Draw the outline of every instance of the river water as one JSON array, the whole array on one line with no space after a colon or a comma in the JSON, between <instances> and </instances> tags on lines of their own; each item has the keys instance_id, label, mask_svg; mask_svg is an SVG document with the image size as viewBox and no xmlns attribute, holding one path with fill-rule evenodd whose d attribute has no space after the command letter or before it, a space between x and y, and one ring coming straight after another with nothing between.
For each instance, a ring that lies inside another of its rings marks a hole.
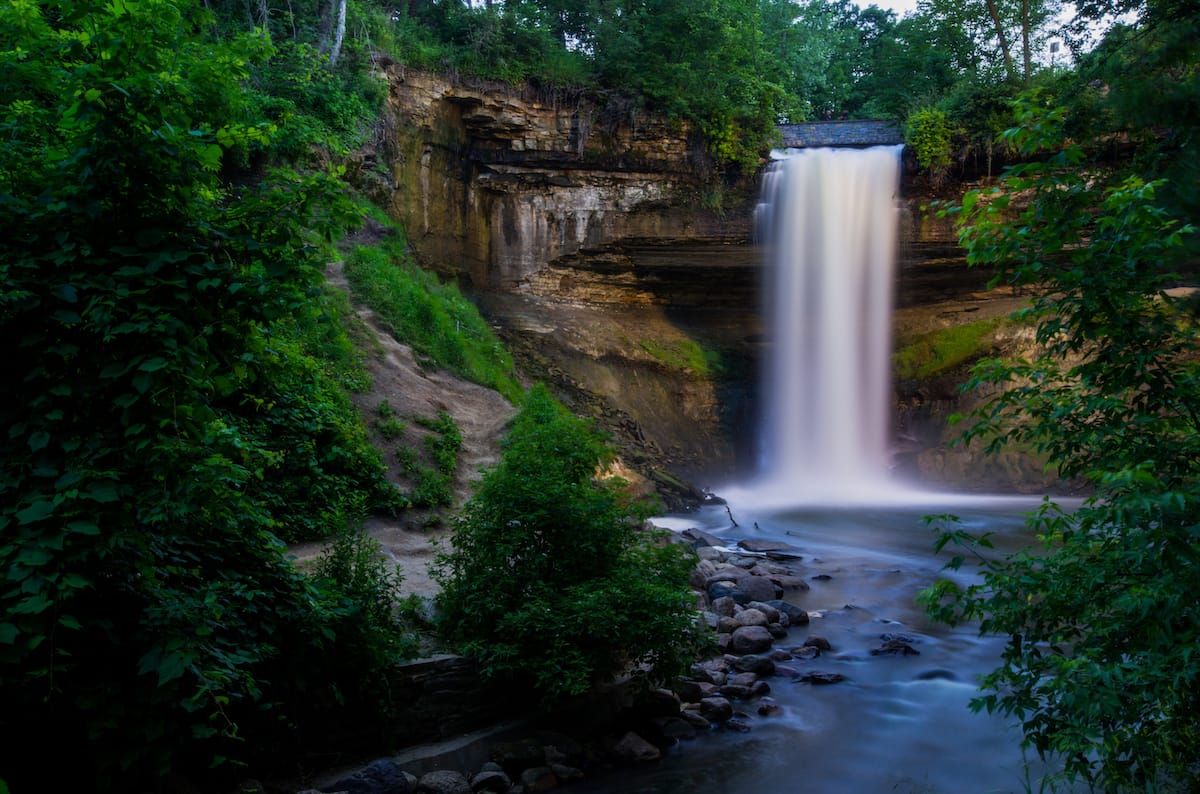
<instances>
[{"instance_id":1,"label":"river water","mask_svg":"<svg viewBox=\"0 0 1200 794\"><path fill-rule=\"evenodd\" d=\"M747 733L715 729L672 749L660 763L620 772L579 788L585 792L636 792L640 794L685 794L716 791L724 794L886 792L932 794L1039 791L1044 770L1033 753L1021 752L1019 731L1000 717L973 713L967 708L979 676L998 665L1003 638L979 637L975 626L955 628L931 624L915 599L919 590L941 576L949 551L936 558L932 548L935 535L921 517L936 513L954 513L971 532L992 531L999 550L1012 550L1028 542L1023 515L1039 504L1032 498L990 498L918 495L902 504L847 507L749 508L732 499L730 509L712 506L697 513L662 518L658 523L676 530L693 525L735 544L741 538L781 539L804 550L803 570L812 590L785 594L785 598L810 611L811 624L793 629L776 647L799 645L810 635L824 636L834 649L811 661L795 660L792 666L803 672L820 670L845 675L843 683L821 686L794 682L784 675L771 678L771 696L782 708L771 716L757 716L753 701L736 704L753 727ZM919 656L872 656L884 633L907 634ZM964 583L977 575L966 571L956 576Z\"/></svg>"}]
</instances>

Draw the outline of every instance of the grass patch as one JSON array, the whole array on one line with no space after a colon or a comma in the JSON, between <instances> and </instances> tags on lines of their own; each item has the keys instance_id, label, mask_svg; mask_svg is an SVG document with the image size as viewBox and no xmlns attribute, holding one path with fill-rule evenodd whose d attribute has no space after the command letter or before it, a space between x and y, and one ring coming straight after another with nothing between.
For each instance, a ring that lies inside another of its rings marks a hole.
<instances>
[{"instance_id":1,"label":"grass patch","mask_svg":"<svg viewBox=\"0 0 1200 794\"><path fill-rule=\"evenodd\" d=\"M715 351L707 350L690 339L669 343L665 343L653 339L640 342L640 346L657 361L669 369L690 372L700 377L721 376L726 370L720 354Z\"/></svg>"},{"instance_id":2,"label":"grass patch","mask_svg":"<svg viewBox=\"0 0 1200 794\"><path fill-rule=\"evenodd\" d=\"M920 335L899 348L894 356L895 375L901 379L924 379L940 375L984 353L990 347L992 334L1006 319L999 317L991 319L981 320Z\"/></svg>"},{"instance_id":3,"label":"grass patch","mask_svg":"<svg viewBox=\"0 0 1200 794\"><path fill-rule=\"evenodd\" d=\"M396 339L411 346L424 366L443 368L474 382L495 389L512 402L518 401L523 392L516 379L513 361L475 307L453 284L443 284L433 275L417 267L405 250L403 237L397 229L377 245L356 247L345 260L345 272L355 298L364 302L382 319Z\"/></svg>"}]
</instances>

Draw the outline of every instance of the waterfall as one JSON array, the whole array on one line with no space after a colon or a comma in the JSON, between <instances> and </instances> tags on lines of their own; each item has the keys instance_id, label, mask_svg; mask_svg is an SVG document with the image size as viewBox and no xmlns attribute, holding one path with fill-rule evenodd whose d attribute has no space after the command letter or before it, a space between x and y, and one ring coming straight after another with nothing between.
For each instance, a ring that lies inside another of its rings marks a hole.
<instances>
[{"instance_id":1,"label":"waterfall","mask_svg":"<svg viewBox=\"0 0 1200 794\"><path fill-rule=\"evenodd\" d=\"M809 149L779 153L766 174L757 221L766 252L764 318L769 347L765 362L761 463L769 486L796 496L829 501L863 501L889 489L891 362L891 326L901 145L863 149Z\"/></svg>"}]
</instances>

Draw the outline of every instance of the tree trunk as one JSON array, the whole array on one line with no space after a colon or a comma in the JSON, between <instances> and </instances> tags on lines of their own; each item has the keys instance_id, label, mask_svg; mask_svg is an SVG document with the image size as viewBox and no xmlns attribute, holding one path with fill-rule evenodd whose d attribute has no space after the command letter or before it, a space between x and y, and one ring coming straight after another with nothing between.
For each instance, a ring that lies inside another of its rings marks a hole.
<instances>
[{"instance_id":1,"label":"tree trunk","mask_svg":"<svg viewBox=\"0 0 1200 794\"><path fill-rule=\"evenodd\" d=\"M1023 60L1023 79L1026 84L1030 82L1032 71L1031 58L1030 37L1029 0L1022 0L1021 5L1022 54Z\"/></svg>"},{"instance_id":2,"label":"tree trunk","mask_svg":"<svg viewBox=\"0 0 1200 794\"><path fill-rule=\"evenodd\" d=\"M1016 80L1017 76L1012 58L1010 47L1004 31L999 12L995 0L985 0L987 7L995 28L1005 65L1006 71L1010 79Z\"/></svg>"},{"instance_id":3,"label":"tree trunk","mask_svg":"<svg viewBox=\"0 0 1200 794\"><path fill-rule=\"evenodd\" d=\"M340 55L340 51L343 43L345 31L347 7L347 0L339 0L337 23L336 27L334 43L330 53L330 65L335 65Z\"/></svg>"}]
</instances>

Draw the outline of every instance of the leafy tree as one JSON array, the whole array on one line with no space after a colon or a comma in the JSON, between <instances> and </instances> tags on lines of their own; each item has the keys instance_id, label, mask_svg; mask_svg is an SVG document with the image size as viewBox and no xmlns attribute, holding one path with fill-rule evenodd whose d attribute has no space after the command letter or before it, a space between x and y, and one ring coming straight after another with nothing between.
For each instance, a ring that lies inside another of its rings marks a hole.
<instances>
[{"instance_id":1,"label":"leafy tree","mask_svg":"<svg viewBox=\"0 0 1200 794\"><path fill-rule=\"evenodd\" d=\"M467 654L479 658L487 675L534 686L550 703L587 692L620 673L657 681L678 671L693 658L697 640L695 608L686 580L694 558L676 544L663 544L637 527L646 509L623 496L620 482L596 479L596 470L613 456L588 422L570 415L541 385L531 390L507 434L500 464L486 475L453 530L452 549L438 560L444 630Z\"/></svg>"},{"instance_id":2,"label":"leafy tree","mask_svg":"<svg viewBox=\"0 0 1200 794\"><path fill-rule=\"evenodd\" d=\"M326 176L279 171L252 181L238 167L269 145L273 129L255 117L256 99L242 84L272 50L258 34L210 39L211 19L195 4L156 0L18 0L0 5L0 332L8 344L7 376L0 381L0 731L8 781L22 785L42 773L45 753L73 759L60 782L77 790L147 786L174 772L196 772L248 757L287 759L340 725L335 718L298 720L340 701L364 721L382 702L362 678L381 662L363 649L347 592L333 579L314 582L285 560L280 535L328 530L381 484L382 465L300 340L300 323L321 291L321 259L308 229L332 234L344 221L341 183Z\"/></svg>"},{"instance_id":3,"label":"leafy tree","mask_svg":"<svg viewBox=\"0 0 1200 794\"><path fill-rule=\"evenodd\" d=\"M1009 635L1001 666L983 679L984 693L972 706L1018 717L1027 741L1043 756L1061 756L1064 776L1110 790L1149 790L1169 782L1196 784L1196 748L1200 746L1200 611L1193 595L1200 586L1200 329L1190 305L1168 289L1178 282L1174 266L1189 226L1182 226L1157 205L1160 183L1087 166L1084 149L1064 142L1065 111L1031 104L1018 107L1020 126L1005 137L1032 161L1009 170L996 191L967 193L960 209L969 261L997 267L997 280L1037 290L1025 317L1035 322L1041 352L1030 360L984 362L969 385L1001 387L994 398L974 415L968 437L990 437L992 448L1016 442L1044 453L1064 476L1090 482L1095 494L1071 514L1048 501L1029 520L1042 546L999 559L981 555L982 582L963 589L941 581L926 594L933 616L950 623L979 618L981 631ZM938 545L955 543L977 552L988 540L944 527Z\"/></svg>"}]
</instances>

